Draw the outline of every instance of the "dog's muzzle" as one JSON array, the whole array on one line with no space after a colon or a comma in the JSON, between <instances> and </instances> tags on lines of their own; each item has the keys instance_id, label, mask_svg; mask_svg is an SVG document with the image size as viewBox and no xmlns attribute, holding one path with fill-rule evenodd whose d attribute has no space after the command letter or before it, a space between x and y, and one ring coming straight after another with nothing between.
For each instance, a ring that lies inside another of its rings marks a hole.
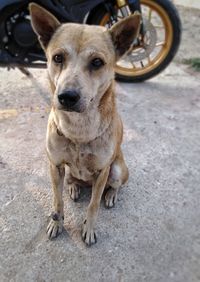
<instances>
[{"instance_id":1,"label":"dog's muzzle","mask_svg":"<svg viewBox=\"0 0 200 282\"><path fill-rule=\"evenodd\" d=\"M58 95L58 100L61 105L62 105L63 109L63 110L70 111L74 111L79 112L79 107L80 93L76 90L68 90Z\"/></svg>"}]
</instances>

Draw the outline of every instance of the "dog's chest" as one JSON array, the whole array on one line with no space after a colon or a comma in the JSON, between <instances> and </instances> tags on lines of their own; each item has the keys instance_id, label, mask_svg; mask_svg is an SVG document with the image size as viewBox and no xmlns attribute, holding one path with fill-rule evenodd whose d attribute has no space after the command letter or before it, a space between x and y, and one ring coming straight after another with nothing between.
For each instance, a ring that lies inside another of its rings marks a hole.
<instances>
[{"instance_id":1,"label":"dog's chest","mask_svg":"<svg viewBox=\"0 0 200 282\"><path fill-rule=\"evenodd\" d=\"M113 153L113 147L111 143L112 142L106 142L104 141L98 142L90 144L73 145L69 146L70 150L67 152L68 156L67 161L73 176L79 179L86 181L90 180L92 176L100 170L104 168L105 166L109 161Z\"/></svg>"},{"instance_id":2,"label":"dog's chest","mask_svg":"<svg viewBox=\"0 0 200 282\"><path fill-rule=\"evenodd\" d=\"M74 143L68 139L63 138L61 137L57 137L57 141L54 143L54 139L49 141L48 151L52 159L58 164L65 163L69 166L71 175L76 178L84 181L88 181L92 180L93 175L100 170L105 167L105 166L109 161L113 153L113 146L111 142L107 140L97 140L88 144L78 144Z\"/></svg>"},{"instance_id":3,"label":"dog's chest","mask_svg":"<svg viewBox=\"0 0 200 282\"><path fill-rule=\"evenodd\" d=\"M100 154L99 150L95 152L94 152L92 147L87 145L79 145L71 143L68 147L66 155L66 162L67 164L70 168L71 174L75 177L82 180L86 181L90 180L92 175L98 171L102 167L104 163L104 159L102 154Z\"/></svg>"}]
</instances>

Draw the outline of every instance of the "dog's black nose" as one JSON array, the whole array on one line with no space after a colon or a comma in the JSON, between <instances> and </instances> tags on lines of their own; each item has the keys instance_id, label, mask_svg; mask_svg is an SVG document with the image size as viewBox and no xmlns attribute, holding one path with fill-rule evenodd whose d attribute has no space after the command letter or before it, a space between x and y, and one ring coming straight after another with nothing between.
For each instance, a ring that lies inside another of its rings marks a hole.
<instances>
[{"instance_id":1,"label":"dog's black nose","mask_svg":"<svg viewBox=\"0 0 200 282\"><path fill-rule=\"evenodd\" d=\"M67 91L62 93L58 95L58 99L61 105L65 107L70 108L72 107L79 101L80 97L80 93L78 91L74 90L69 90Z\"/></svg>"}]
</instances>

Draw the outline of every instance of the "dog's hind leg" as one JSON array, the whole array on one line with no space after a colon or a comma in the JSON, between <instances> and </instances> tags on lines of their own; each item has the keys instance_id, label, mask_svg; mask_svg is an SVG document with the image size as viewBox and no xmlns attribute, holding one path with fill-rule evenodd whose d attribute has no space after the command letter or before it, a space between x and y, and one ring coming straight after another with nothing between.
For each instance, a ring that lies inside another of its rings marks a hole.
<instances>
[{"instance_id":1,"label":"dog's hind leg","mask_svg":"<svg viewBox=\"0 0 200 282\"><path fill-rule=\"evenodd\" d=\"M51 213L51 218L47 228L48 239L52 239L56 237L62 232L63 226L64 217L63 202L62 196L63 188L64 181L65 169L63 165L57 166L50 164L50 171L52 183L54 200L54 210L52 214Z\"/></svg>"},{"instance_id":2,"label":"dog's hind leg","mask_svg":"<svg viewBox=\"0 0 200 282\"><path fill-rule=\"evenodd\" d=\"M128 179L128 175L129 175L127 166L126 166L121 149L120 149L119 153L115 159L111 166L109 175L107 183L107 187L109 187L106 192L105 197L105 204L106 208L112 208L116 204L118 191L121 185L123 185Z\"/></svg>"}]
</instances>

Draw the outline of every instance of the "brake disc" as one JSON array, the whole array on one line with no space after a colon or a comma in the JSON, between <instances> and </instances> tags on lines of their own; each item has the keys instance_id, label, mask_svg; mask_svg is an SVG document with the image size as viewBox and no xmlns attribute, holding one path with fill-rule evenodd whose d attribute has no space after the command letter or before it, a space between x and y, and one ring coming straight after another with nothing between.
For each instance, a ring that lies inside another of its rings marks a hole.
<instances>
[{"instance_id":1,"label":"brake disc","mask_svg":"<svg viewBox=\"0 0 200 282\"><path fill-rule=\"evenodd\" d=\"M141 61L145 59L151 54L154 49L156 45L157 39L157 33L156 29L150 21L144 19L143 21L145 33L144 40L141 45L134 47L133 45L133 50L127 54L126 59L132 62L136 62Z\"/></svg>"}]
</instances>

